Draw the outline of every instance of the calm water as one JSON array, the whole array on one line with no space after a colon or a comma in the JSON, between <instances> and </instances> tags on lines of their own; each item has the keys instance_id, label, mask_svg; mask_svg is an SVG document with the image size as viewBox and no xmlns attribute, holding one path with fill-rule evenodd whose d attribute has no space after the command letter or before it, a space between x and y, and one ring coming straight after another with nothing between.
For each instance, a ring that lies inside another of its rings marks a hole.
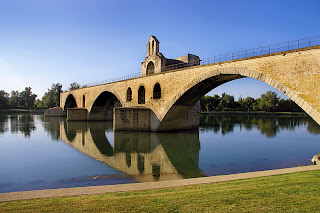
<instances>
[{"instance_id":1,"label":"calm water","mask_svg":"<svg viewBox=\"0 0 320 213\"><path fill-rule=\"evenodd\" d=\"M178 133L148 133L112 132L112 122L70 122L66 123L64 119L56 118L47 118L37 115L22 114L24 115L0 115L0 192L6 192L52 188L84 186L166 180L208 176L291 167L299 165L311 165L310 159L320 152L320 127L313 121L306 116L220 115L202 116L199 131Z\"/></svg>"}]
</instances>

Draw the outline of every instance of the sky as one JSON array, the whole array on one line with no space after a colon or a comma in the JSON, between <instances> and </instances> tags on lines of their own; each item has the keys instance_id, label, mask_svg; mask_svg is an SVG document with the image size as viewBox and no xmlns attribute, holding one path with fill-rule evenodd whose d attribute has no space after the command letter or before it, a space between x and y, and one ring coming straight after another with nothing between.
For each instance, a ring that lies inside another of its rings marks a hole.
<instances>
[{"instance_id":1,"label":"sky","mask_svg":"<svg viewBox=\"0 0 320 213\"><path fill-rule=\"evenodd\" d=\"M281 0L245 0L177 1L170 0L154 1L134 0L136 1L112 0L1 0L0 5L0 90L4 90L9 93L13 90L23 91L25 87L31 87L34 94L41 98L53 83L61 83L64 91L69 88L71 82L86 84L134 73L141 72L141 63L146 56L146 46L150 35L156 36L160 42L160 50L166 58L175 58L191 53L203 58L309 37L319 35L320 5L320 0ZM250 96L256 98L267 91L275 89L257 80L246 78L227 83L211 91L209 95L225 92L237 98Z\"/></svg>"}]
</instances>

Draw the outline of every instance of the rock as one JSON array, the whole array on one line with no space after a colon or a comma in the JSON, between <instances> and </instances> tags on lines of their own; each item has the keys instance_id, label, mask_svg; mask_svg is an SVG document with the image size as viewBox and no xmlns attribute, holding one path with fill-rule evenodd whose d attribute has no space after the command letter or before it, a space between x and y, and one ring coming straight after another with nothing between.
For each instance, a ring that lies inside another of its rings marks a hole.
<instances>
[{"instance_id":1,"label":"rock","mask_svg":"<svg viewBox=\"0 0 320 213\"><path fill-rule=\"evenodd\" d=\"M314 165L320 165L320 155L315 155L311 160Z\"/></svg>"}]
</instances>

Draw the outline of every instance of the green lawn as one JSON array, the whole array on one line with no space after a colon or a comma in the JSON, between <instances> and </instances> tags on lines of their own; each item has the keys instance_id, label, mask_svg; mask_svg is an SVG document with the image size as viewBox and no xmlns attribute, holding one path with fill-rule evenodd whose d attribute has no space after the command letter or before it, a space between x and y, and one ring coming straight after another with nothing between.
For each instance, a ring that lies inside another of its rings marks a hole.
<instances>
[{"instance_id":1,"label":"green lawn","mask_svg":"<svg viewBox=\"0 0 320 213\"><path fill-rule=\"evenodd\" d=\"M38 199L0 203L0 212L107 212L212 212L316 212L320 212L320 170L312 171L273 176L217 183L165 189L140 191L123 193L112 193L100 195Z\"/></svg>"}]
</instances>

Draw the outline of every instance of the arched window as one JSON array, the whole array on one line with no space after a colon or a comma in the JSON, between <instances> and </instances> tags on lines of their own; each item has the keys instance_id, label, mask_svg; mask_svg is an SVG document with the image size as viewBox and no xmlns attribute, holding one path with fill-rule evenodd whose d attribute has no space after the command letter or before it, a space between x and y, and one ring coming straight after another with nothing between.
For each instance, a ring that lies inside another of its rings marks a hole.
<instances>
[{"instance_id":1,"label":"arched window","mask_svg":"<svg viewBox=\"0 0 320 213\"><path fill-rule=\"evenodd\" d=\"M154 41L152 41L152 55L153 55L155 51L154 50Z\"/></svg>"},{"instance_id":2,"label":"arched window","mask_svg":"<svg viewBox=\"0 0 320 213\"><path fill-rule=\"evenodd\" d=\"M145 90L144 86L140 86L138 92L138 104L145 104Z\"/></svg>"},{"instance_id":3,"label":"arched window","mask_svg":"<svg viewBox=\"0 0 320 213\"><path fill-rule=\"evenodd\" d=\"M161 97L161 88L159 83L157 83L154 85L153 94L153 99L160 99Z\"/></svg>"},{"instance_id":4,"label":"arched window","mask_svg":"<svg viewBox=\"0 0 320 213\"><path fill-rule=\"evenodd\" d=\"M128 102L132 100L132 91L130 87L127 89L127 100Z\"/></svg>"},{"instance_id":5,"label":"arched window","mask_svg":"<svg viewBox=\"0 0 320 213\"><path fill-rule=\"evenodd\" d=\"M85 95L83 95L83 99L82 104L83 102L83 107L85 107Z\"/></svg>"},{"instance_id":6,"label":"arched window","mask_svg":"<svg viewBox=\"0 0 320 213\"><path fill-rule=\"evenodd\" d=\"M153 74L154 72L154 63L151 61L150 61L147 66L146 75Z\"/></svg>"}]
</instances>

